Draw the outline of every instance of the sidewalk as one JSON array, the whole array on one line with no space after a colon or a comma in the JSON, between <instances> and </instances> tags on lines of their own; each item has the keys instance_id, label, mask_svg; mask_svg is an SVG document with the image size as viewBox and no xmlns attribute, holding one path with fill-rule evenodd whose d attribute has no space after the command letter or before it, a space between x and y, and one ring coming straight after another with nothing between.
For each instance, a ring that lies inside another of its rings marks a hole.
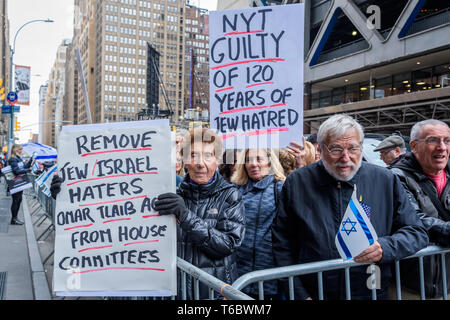
<instances>
[{"instance_id":1,"label":"sidewalk","mask_svg":"<svg viewBox=\"0 0 450 320\"><path fill-rule=\"evenodd\" d=\"M19 219L25 222L23 226L10 225L11 214L10 209L12 198L6 195L6 186L3 179L1 179L0 186L0 272L6 272L6 280L4 284L3 296L0 299L9 300L46 300L51 299L50 293L41 260L31 220L25 195L23 197L21 208L19 212Z\"/></svg>"}]
</instances>

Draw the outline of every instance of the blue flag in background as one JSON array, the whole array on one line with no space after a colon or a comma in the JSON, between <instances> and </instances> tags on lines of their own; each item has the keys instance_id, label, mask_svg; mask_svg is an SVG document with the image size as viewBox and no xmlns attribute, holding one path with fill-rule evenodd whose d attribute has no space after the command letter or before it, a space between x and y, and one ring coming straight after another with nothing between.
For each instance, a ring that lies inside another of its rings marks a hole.
<instances>
[{"instance_id":1,"label":"blue flag in background","mask_svg":"<svg viewBox=\"0 0 450 320\"><path fill-rule=\"evenodd\" d=\"M378 238L375 230L372 225L368 216L363 208L357 199L356 190L356 184L353 193L336 236L335 241L336 246L343 260L348 260L357 256L375 242Z\"/></svg>"}]
</instances>

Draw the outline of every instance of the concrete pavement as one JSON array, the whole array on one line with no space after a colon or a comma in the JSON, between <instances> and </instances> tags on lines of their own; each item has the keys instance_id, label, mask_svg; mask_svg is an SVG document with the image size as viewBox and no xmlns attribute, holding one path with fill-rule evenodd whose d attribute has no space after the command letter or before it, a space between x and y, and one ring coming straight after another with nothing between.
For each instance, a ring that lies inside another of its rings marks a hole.
<instances>
[{"instance_id":1,"label":"concrete pavement","mask_svg":"<svg viewBox=\"0 0 450 320\"><path fill-rule=\"evenodd\" d=\"M24 195L18 218L26 223L22 226L10 225L11 214L10 209L12 198L6 195L6 186L3 178L1 179L0 186L0 272L6 272L6 279L3 298L5 300L47 300L51 299L50 292L41 259L28 206L27 197Z\"/></svg>"}]
</instances>

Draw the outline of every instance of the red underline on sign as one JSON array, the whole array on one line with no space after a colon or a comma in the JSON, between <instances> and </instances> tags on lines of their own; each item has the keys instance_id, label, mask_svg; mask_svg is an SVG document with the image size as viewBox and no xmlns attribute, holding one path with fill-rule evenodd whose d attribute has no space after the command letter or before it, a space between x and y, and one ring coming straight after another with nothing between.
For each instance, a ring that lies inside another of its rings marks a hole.
<instances>
[{"instance_id":1,"label":"red underline on sign","mask_svg":"<svg viewBox=\"0 0 450 320\"><path fill-rule=\"evenodd\" d=\"M225 36L234 35L246 34L253 33L260 33L265 31L263 30L255 30L253 31L239 32L235 31L237 32L232 32L224 34Z\"/></svg>"},{"instance_id":2,"label":"red underline on sign","mask_svg":"<svg viewBox=\"0 0 450 320\"><path fill-rule=\"evenodd\" d=\"M112 245L108 245L106 246L96 247L83 249L78 251L79 252L81 253L82 252L90 250L94 250L99 249L108 248L112 247Z\"/></svg>"},{"instance_id":3,"label":"red underline on sign","mask_svg":"<svg viewBox=\"0 0 450 320\"><path fill-rule=\"evenodd\" d=\"M87 156L100 154L111 153L121 152L136 151L150 151L153 149L151 148L142 148L138 149L123 149L113 150L97 152L87 153L82 155L82 157L86 157Z\"/></svg>"},{"instance_id":4,"label":"red underline on sign","mask_svg":"<svg viewBox=\"0 0 450 320\"><path fill-rule=\"evenodd\" d=\"M268 62L276 62L285 61L285 59L277 58L270 58L266 59L262 59L248 60L235 62L217 66L216 67L212 67L211 70L215 70L226 67L234 65L250 63L255 62L261 62L259 63Z\"/></svg>"},{"instance_id":5,"label":"red underline on sign","mask_svg":"<svg viewBox=\"0 0 450 320\"><path fill-rule=\"evenodd\" d=\"M249 136L265 134L273 134L275 133L289 131L289 128L278 128L274 129L266 129L258 130L250 132L245 133L245 135Z\"/></svg>"},{"instance_id":6,"label":"red underline on sign","mask_svg":"<svg viewBox=\"0 0 450 320\"><path fill-rule=\"evenodd\" d=\"M87 224L89 225L84 225L76 226L64 229L66 231L74 229L79 228L89 227L93 225L94 224Z\"/></svg>"},{"instance_id":7,"label":"red underline on sign","mask_svg":"<svg viewBox=\"0 0 450 320\"><path fill-rule=\"evenodd\" d=\"M149 243L159 242L159 240L149 240L151 241L145 241L137 242L127 243L123 245L125 246L132 245L136 244Z\"/></svg>"},{"instance_id":8,"label":"red underline on sign","mask_svg":"<svg viewBox=\"0 0 450 320\"><path fill-rule=\"evenodd\" d=\"M256 86L269 84L273 84L275 82L265 82L263 83L258 83L246 86L246 88L248 88Z\"/></svg>"},{"instance_id":9,"label":"red underline on sign","mask_svg":"<svg viewBox=\"0 0 450 320\"><path fill-rule=\"evenodd\" d=\"M67 184L67 186L70 186L79 183L89 181L104 179L110 178L114 178L128 176L136 175L153 174L159 174L156 172L141 172L139 173L123 174L119 175L115 175L103 177L93 178L88 179L80 180Z\"/></svg>"},{"instance_id":10,"label":"red underline on sign","mask_svg":"<svg viewBox=\"0 0 450 320\"><path fill-rule=\"evenodd\" d=\"M234 89L234 87L232 86L230 87L218 90L215 92L217 93L229 90Z\"/></svg>"},{"instance_id":11,"label":"red underline on sign","mask_svg":"<svg viewBox=\"0 0 450 320\"><path fill-rule=\"evenodd\" d=\"M95 269L82 271L78 272L74 272L74 274L79 274L93 272L101 271L114 270L135 270L154 271L165 271L165 269L151 268L146 268L120 267L111 267L109 268Z\"/></svg>"},{"instance_id":12,"label":"red underline on sign","mask_svg":"<svg viewBox=\"0 0 450 320\"><path fill-rule=\"evenodd\" d=\"M84 204L78 206L80 207L91 206L105 204L120 202L125 201L137 199L142 198L148 197L145 195L141 195L143 196L140 196L124 199L115 200L111 201L95 203L91 204Z\"/></svg>"},{"instance_id":13,"label":"red underline on sign","mask_svg":"<svg viewBox=\"0 0 450 320\"><path fill-rule=\"evenodd\" d=\"M95 168L97 164L98 160L98 158L95 162L92 172L93 177L94 176Z\"/></svg>"},{"instance_id":14,"label":"red underline on sign","mask_svg":"<svg viewBox=\"0 0 450 320\"><path fill-rule=\"evenodd\" d=\"M231 110L225 111L218 114L221 115L226 114L233 113L250 110L259 109L263 109L269 107L267 106L253 106L255 107L250 107L238 109ZM279 104L275 104L270 106L271 108L274 107L282 106L286 106L286 103L283 103Z\"/></svg>"},{"instance_id":15,"label":"red underline on sign","mask_svg":"<svg viewBox=\"0 0 450 320\"><path fill-rule=\"evenodd\" d=\"M225 140L229 138L235 137L238 135L234 133L233 133L231 134L222 135L221 138L223 140Z\"/></svg>"},{"instance_id":16,"label":"red underline on sign","mask_svg":"<svg viewBox=\"0 0 450 320\"><path fill-rule=\"evenodd\" d=\"M116 219L105 221L102 223L104 224L112 222L121 221L128 221L132 219L130 218L123 218L119 219Z\"/></svg>"},{"instance_id":17,"label":"red underline on sign","mask_svg":"<svg viewBox=\"0 0 450 320\"><path fill-rule=\"evenodd\" d=\"M149 215L143 216L143 218L158 217L162 216L158 214L154 214L156 215Z\"/></svg>"}]
</instances>

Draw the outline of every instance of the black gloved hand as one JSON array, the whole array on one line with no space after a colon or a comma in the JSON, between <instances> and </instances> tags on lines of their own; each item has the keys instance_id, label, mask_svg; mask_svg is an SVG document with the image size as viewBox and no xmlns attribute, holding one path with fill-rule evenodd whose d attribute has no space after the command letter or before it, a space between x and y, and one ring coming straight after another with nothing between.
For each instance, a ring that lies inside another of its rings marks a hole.
<instances>
[{"instance_id":1,"label":"black gloved hand","mask_svg":"<svg viewBox=\"0 0 450 320\"><path fill-rule=\"evenodd\" d=\"M51 184L50 189L51 195L53 199L56 199L57 194L61 191L60 185L61 187L62 180L58 175L54 175Z\"/></svg>"},{"instance_id":2,"label":"black gloved hand","mask_svg":"<svg viewBox=\"0 0 450 320\"><path fill-rule=\"evenodd\" d=\"M154 204L153 209L159 212L160 215L174 214L179 221L183 222L187 215L189 211L186 206L182 197L176 194L172 193L166 193L158 196L158 200Z\"/></svg>"}]
</instances>

